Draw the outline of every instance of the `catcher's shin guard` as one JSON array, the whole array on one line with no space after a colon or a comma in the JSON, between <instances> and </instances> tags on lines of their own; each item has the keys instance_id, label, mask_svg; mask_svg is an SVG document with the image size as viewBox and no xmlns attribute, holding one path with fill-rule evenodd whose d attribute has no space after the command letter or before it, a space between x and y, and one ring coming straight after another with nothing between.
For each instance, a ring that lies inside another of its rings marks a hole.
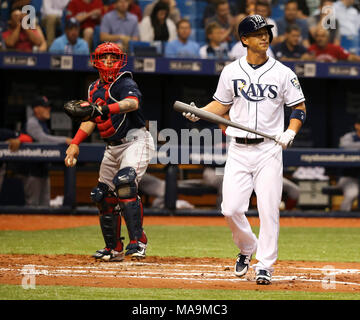
<instances>
[{"instance_id":1,"label":"catcher's shin guard","mask_svg":"<svg viewBox=\"0 0 360 320\"><path fill-rule=\"evenodd\" d=\"M146 244L147 240L146 236L143 230L143 217L141 199L137 196L136 198L126 199L119 199L119 203L122 210L128 231L130 242L135 242L139 241Z\"/></svg>"},{"instance_id":2,"label":"catcher's shin guard","mask_svg":"<svg viewBox=\"0 0 360 320\"><path fill-rule=\"evenodd\" d=\"M147 242L145 234L142 227L143 218L142 207L141 201L137 194L136 173L135 169L131 167L126 167L120 170L119 170L113 180L115 186L115 190L117 195L119 199L119 203L122 210L129 234L130 242L135 242L140 241L144 243Z\"/></svg>"},{"instance_id":3,"label":"catcher's shin guard","mask_svg":"<svg viewBox=\"0 0 360 320\"><path fill-rule=\"evenodd\" d=\"M99 183L98 186L93 189L91 193L91 198L96 204L99 210L99 216L100 224L103 236L105 243L107 249L114 250L121 252L123 251L123 244L121 236L121 214L120 209L116 195L109 191L109 187L103 183Z\"/></svg>"}]
</instances>

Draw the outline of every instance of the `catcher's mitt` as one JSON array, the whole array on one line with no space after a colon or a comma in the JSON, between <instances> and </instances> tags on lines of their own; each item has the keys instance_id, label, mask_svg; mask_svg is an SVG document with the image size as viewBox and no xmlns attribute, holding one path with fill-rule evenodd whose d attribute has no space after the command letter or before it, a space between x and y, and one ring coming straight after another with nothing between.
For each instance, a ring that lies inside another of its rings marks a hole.
<instances>
[{"instance_id":1,"label":"catcher's mitt","mask_svg":"<svg viewBox=\"0 0 360 320\"><path fill-rule=\"evenodd\" d=\"M64 105L64 110L67 115L74 120L81 121L87 121L95 118L99 116L103 116L105 115L96 104L92 103L87 102L89 101L79 100L71 100Z\"/></svg>"}]
</instances>

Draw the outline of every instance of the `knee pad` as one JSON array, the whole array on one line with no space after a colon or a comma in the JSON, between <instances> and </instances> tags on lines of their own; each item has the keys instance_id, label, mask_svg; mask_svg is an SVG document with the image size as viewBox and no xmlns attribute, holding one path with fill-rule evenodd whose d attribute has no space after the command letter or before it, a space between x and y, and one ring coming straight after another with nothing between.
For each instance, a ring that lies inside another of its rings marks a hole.
<instances>
[{"instance_id":1,"label":"knee pad","mask_svg":"<svg viewBox=\"0 0 360 320\"><path fill-rule=\"evenodd\" d=\"M109 186L103 183L99 182L97 186L93 188L90 194L91 200L97 204L102 202L109 192Z\"/></svg>"},{"instance_id":2,"label":"knee pad","mask_svg":"<svg viewBox=\"0 0 360 320\"><path fill-rule=\"evenodd\" d=\"M99 183L98 186L93 189L91 193L91 198L96 204L99 210L99 215L100 225L105 243L106 248L113 249L120 252L123 250L123 245L121 235L121 219L120 208L118 204L118 200L115 194L111 192L109 186L103 183Z\"/></svg>"},{"instance_id":3,"label":"knee pad","mask_svg":"<svg viewBox=\"0 0 360 320\"><path fill-rule=\"evenodd\" d=\"M113 182L115 186L115 191L119 199L124 199L135 198L137 195L136 175L137 176L135 169L131 167L126 167L122 169L118 171L118 172L113 179Z\"/></svg>"}]
</instances>

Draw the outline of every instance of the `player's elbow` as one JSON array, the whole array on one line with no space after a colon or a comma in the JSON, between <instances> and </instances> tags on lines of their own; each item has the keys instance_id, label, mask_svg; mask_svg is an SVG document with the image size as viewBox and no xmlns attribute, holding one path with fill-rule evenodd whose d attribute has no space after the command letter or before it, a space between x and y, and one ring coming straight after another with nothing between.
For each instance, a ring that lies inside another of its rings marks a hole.
<instances>
[{"instance_id":1,"label":"player's elbow","mask_svg":"<svg viewBox=\"0 0 360 320\"><path fill-rule=\"evenodd\" d=\"M139 109L139 104L138 100L132 99L133 101L133 111L135 111Z\"/></svg>"},{"instance_id":2,"label":"player's elbow","mask_svg":"<svg viewBox=\"0 0 360 320\"><path fill-rule=\"evenodd\" d=\"M301 110L305 112L306 112L306 106L304 102L301 102L301 103L293 107L293 110L298 109L296 110Z\"/></svg>"}]
</instances>

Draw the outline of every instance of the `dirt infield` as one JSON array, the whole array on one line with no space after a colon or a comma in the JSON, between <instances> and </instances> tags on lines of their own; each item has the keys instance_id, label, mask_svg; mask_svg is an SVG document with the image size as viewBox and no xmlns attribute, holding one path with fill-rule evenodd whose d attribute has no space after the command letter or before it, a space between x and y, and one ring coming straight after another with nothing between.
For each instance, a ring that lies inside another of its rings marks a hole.
<instances>
[{"instance_id":1,"label":"dirt infield","mask_svg":"<svg viewBox=\"0 0 360 320\"><path fill-rule=\"evenodd\" d=\"M41 215L28 215L0 214L0 230L21 230L28 231L35 230L58 229L85 226L98 225L98 216ZM204 226L227 226L224 217L201 217L157 216L144 216L144 226L149 225L163 225ZM354 218L280 218L280 225L283 227L342 227L346 228L353 227L360 227L360 219ZM259 226L259 219L256 217L249 217L248 220L252 226Z\"/></svg>"},{"instance_id":2,"label":"dirt infield","mask_svg":"<svg viewBox=\"0 0 360 320\"><path fill-rule=\"evenodd\" d=\"M325 263L305 261L279 261L275 266L272 286L259 286L254 283L254 270L249 271L246 278L238 278L233 275L234 259L200 258L148 257L141 262L128 260L117 263L96 262L91 257L78 255L0 255L0 283L20 285L25 277L34 277L37 285L59 285L134 288L182 288L186 289L269 290L288 290L350 292L360 292L360 263L341 263L329 262ZM98 225L98 219L94 216L58 216L0 215L0 230L31 230L65 228L92 225ZM334 227L360 227L360 221L356 219L349 219L281 218L281 226ZM225 225L224 219L220 217L145 217L145 225ZM257 218L250 218L250 223L255 226L259 222Z\"/></svg>"}]
</instances>

